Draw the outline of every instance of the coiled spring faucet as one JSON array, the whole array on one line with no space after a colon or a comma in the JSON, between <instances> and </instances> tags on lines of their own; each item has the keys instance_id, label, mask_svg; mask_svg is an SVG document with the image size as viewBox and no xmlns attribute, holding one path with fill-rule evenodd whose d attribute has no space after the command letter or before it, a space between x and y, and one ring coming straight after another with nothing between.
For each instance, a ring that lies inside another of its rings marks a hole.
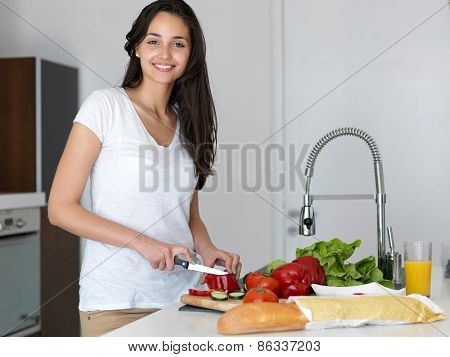
<instances>
[{"instance_id":1,"label":"coiled spring faucet","mask_svg":"<svg viewBox=\"0 0 450 357\"><path fill-rule=\"evenodd\" d=\"M386 226L385 219L385 209L386 197L384 185L384 181L383 168L380 154L374 139L368 134L360 129L352 128L342 128L332 131L323 136L314 146L308 157L305 171L306 181L306 189L303 200L304 205L301 210L299 228L299 234L305 236L311 236L315 234L315 224L314 211L312 205L313 201L313 197L310 192L311 180L314 170L314 166L317 158L322 149L331 141L337 138L345 136L353 136L363 140L368 145L371 152L374 164L376 189L376 193L374 197L377 207L377 232L378 254L378 266L383 273L386 279L392 279L391 265L386 263L387 259L385 241Z\"/></svg>"}]
</instances>

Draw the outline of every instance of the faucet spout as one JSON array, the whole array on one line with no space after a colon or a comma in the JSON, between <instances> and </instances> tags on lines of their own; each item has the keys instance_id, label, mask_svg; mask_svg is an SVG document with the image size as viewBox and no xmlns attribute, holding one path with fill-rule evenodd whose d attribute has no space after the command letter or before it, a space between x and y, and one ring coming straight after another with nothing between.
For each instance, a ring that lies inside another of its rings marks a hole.
<instances>
[{"instance_id":1,"label":"faucet spout","mask_svg":"<svg viewBox=\"0 0 450 357\"><path fill-rule=\"evenodd\" d=\"M303 223L299 225L299 234L305 236L310 236L315 235L315 224L314 211L312 205L312 196L308 194L304 194L304 205L301 210L300 215L300 222Z\"/></svg>"},{"instance_id":2,"label":"faucet spout","mask_svg":"<svg viewBox=\"0 0 450 357\"><path fill-rule=\"evenodd\" d=\"M313 197L310 192L311 180L313 176L315 162L322 149L331 141L337 138L345 136L353 136L362 140L368 145L372 155L374 166L376 193L374 196L377 207L377 234L378 266L387 277L391 273L386 271L386 263L385 265L386 254L385 231L386 231L385 212L386 195L385 193L383 168L380 154L374 139L368 134L360 129L352 128L342 128L332 131L323 136L314 146L308 157L305 170L306 184L303 206L301 210L299 226L299 235L310 236L315 234L315 223L313 207L312 208Z\"/></svg>"}]
</instances>

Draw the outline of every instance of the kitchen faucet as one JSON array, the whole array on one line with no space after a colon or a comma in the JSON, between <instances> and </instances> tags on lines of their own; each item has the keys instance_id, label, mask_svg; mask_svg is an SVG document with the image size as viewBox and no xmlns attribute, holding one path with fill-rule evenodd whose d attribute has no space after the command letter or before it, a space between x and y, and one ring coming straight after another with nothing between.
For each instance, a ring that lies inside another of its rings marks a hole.
<instances>
[{"instance_id":1,"label":"kitchen faucet","mask_svg":"<svg viewBox=\"0 0 450 357\"><path fill-rule=\"evenodd\" d=\"M299 234L305 236L311 236L315 234L315 222L314 211L312 205L314 196L310 194L311 179L313 175L315 162L321 150L331 141L339 137L346 136L353 136L363 140L368 145L371 152L374 164L376 191L374 198L377 205L377 232L378 254L378 266L383 273L385 279L391 280L393 273L392 260L391 256L395 253L386 254L385 237L386 226L385 219L385 209L386 197L384 185L384 178L381 157L374 139L368 134L360 129L352 128L342 128L332 131L323 136L314 146L308 157L305 171L306 181L306 188L303 200L304 205L301 210L300 215ZM393 248L393 241L391 244L391 251Z\"/></svg>"}]
</instances>

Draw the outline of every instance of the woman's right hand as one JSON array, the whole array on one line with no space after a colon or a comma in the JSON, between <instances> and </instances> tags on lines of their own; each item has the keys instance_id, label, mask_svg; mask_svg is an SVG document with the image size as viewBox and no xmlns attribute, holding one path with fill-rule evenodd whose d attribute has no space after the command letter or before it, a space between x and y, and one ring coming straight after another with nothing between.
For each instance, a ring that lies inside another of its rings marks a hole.
<instances>
[{"instance_id":1,"label":"woman's right hand","mask_svg":"<svg viewBox=\"0 0 450 357\"><path fill-rule=\"evenodd\" d=\"M166 270L173 271L175 266L174 261L174 257L179 254L184 255L184 259L191 263L193 260L189 249L186 247L174 245L162 242L147 236L139 236L138 242L135 246L135 250L150 262L152 268L161 270L162 271Z\"/></svg>"}]
</instances>

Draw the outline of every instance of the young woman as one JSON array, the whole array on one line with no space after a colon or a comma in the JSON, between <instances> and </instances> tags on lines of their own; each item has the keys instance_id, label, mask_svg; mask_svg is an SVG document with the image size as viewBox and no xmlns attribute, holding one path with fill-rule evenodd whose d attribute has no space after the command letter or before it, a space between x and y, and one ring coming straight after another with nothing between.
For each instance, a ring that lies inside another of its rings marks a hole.
<instances>
[{"instance_id":1,"label":"young woman","mask_svg":"<svg viewBox=\"0 0 450 357\"><path fill-rule=\"evenodd\" d=\"M158 0L144 8L127 35L126 50L130 58L122 86L95 91L86 100L78 112L55 176L49 199L49 220L55 225L87 239L80 277L80 320L84 336L99 336L178 301L181 294L198 284L201 277L198 273L174 268L174 255L191 261L199 256L206 266L221 265L239 276L241 268L240 256L215 248L200 217L198 193L211 173L216 150L216 115L210 90L205 57L205 45L202 30L192 9L183 0ZM92 210L88 211L79 204L89 175L91 180Z\"/></svg>"}]
</instances>

